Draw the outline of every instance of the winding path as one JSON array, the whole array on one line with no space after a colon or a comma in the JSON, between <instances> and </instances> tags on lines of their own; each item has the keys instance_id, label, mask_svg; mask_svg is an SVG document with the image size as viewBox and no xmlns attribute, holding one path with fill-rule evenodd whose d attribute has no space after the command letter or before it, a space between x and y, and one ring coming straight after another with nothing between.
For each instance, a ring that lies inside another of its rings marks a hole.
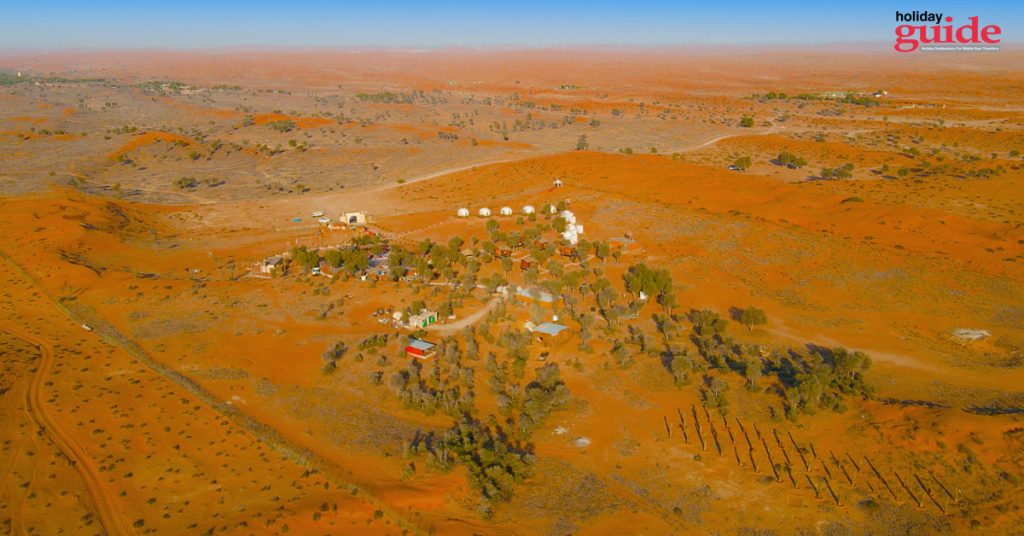
<instances>
[{"instance_id":1,"label":"winding path","mask_svg":"<svg viewBox=\"0 0 1024 536\"><path fill-rule=\"evenodd\" d=\"M90 315L88 322L93 328L93 333L112 346L120 348L139 363L161 377L194 396L201 402L255 437L283 457L300 466L317 470L337 487L348 487L379 508L397 526L410 534L421 535L427 533L404 517L398 510L360 486L343 478L343 468L300 444L293 443L276 429L257 420L229 403L217 398L193 380L153 359L144 349L126 337L99 315ZM124 519L116 513L111 505L113 497L106 493L97 476L98 472L83 449L68 438L43 410L39 390L44 377L52 365L53 353L49 345L38 338L13 331L5 326L0 328L40 348L44 358L29 389L29 403L34 419L39 411L39 425L80 472L95 505L106 534L116 536L137 533L123 525ZM50 293L42 284L16 261L0 250L0 259L5 261L55 306L60 313L77 325L86 321L81 312L73 311Z\"/></svg>"},{"instance_id":2,"label":"winding path","mask_svg":"<svg viewBox=\"0 0 1024 536\"><path fill-rule=\"evenodd\" d=\"M54 359L53 349L46 341L8 327L1 327L3 331L38 348L40 352L40 362L30 383L27 393L27 407L32 419L58 449L71 463L81 476L85 484L94 509L106 534L121 535L133 533L123 523L123 517L119 515L114 505L114 498L102 484L95 464L82 447L71 438L58 424L46 410L43 402L42 387L53 365Z\"/></svg>"},{"instance_id":3,"label":"winding path","mask_svg":"<svg viewBox=\"0 0 1024 536\"><path fill-rule=\"evenodd\" d=\"M475 323L493 309L502 298L499 296L495 296L484 307L465 317L454 322L446 324L435 324L428 326L428 330L444 335L455 333L464 328Z\"/></svg>"}]
</instances>

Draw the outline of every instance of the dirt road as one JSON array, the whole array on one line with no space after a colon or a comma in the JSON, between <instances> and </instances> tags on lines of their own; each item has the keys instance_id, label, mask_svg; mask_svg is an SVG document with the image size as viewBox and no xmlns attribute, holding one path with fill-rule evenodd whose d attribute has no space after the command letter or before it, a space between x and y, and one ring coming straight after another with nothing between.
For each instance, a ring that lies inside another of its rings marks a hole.
<instances>
[{"instance_id":1,"label":"dirt road","mask_svg":"<svg viewBox=\"0 0 1024 536\"><path fill-rule=\"evenodd\" d=\"M49 343L39 338L7 327L1 329L11 335L39 348L41 359L27 391L27 408L32 418L51 441L72 464L81 476L86 486L92 505L105 532L112 535L132 534L114 505L114 497L100 482L99 474L94 462L80 445L73 440L58 424L46 410L43 401L42 388L53 365L54 358L53 349Z\"/></svg>"},{"instance_id":2,"label":"dirt road","mask_svg":"<svg viewBox=\"0 0 1024 536\"><path fill-rule=\"evenodd\" d=\"M316 470L336 486L357 490L359 495L378 506L392 522L410 534L426 534L423 530L402 516L400 512L365 489L343 478L341 468L303 445L293 443L274 428L257 420L229 403L215 397L191 379L155 360L140 346L126 337L99 315L90 315L88 323L93 329L93 333L112 346L120 347L138 362L163 378L196 397L199 401L228 419L263 442L282 456L301 466ZM54 441L81 473L100 515L106 534L116 535L137 533L123 525L124 519L113 510L110 502L111 498L99 484L96 469L82 448L70 441L42 410L39 388L43 383L43 378L52 365L52 348L45 341L4 328L10 333L40 348L45 355L30 388L29 402L35 419L35 412L40 410L39 426L49 434L58 434ZM0 257L44 295L63 315L76 324L87 322L81 311L75 312L52 295L15 260L0 251Z\"/></svg>"},{"instance_id":3,"label":"dirt road","mask_svg":"<svg viewBox=\"0 0 1024 536\"><path fill-rule=\"evenodd\" d=\"M501 299L499 296L495 296L484 307L469 315L461 319L451 323L445 324L433 324L426 329L442 335L449 335L457 333L464 328L473 324L482 318L496 306Z\"/></svg>"}]
</instances>

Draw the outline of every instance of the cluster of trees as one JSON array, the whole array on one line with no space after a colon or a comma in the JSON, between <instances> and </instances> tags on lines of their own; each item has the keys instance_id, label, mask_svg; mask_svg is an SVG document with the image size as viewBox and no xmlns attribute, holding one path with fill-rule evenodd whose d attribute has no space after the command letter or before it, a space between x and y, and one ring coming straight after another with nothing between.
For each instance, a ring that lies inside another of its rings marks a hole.
<instances>
[{"instance_id":1,"label":"cluster of trees","mask_svg":"<svg viewBox=\"0 0 1024 536\"><path fill-rule=\"evenodd\" d=\"M784 357L772 364L783 386L783 391L786 404L785 409L787 417L794 418L797 411L808 414L814 414L819 408L838 412L846 411L845 396L871 397L874 388L865 382L864 373L870 368L871 362L869 357L864 353L843 348L826 348L811 346L807 355L791 351L789 356Z\"/></svg>"},{"instance_id":2,"label":"cluster of trees","mask_svg":"<svg viewBox=\"0 0 1024 536\"><path fill-rule=\"evenodd\" d=\"M89 84L100 83L109 86L120 86L116 81L103 78L90 78L86 77L80 78L71 78L56 76L35 76L27 74L18 75L9 71L0 73L0 86L5 85L11 85L28 82L50 84Z\"/></svg>"},{"instance_id":3,"label":"cluster of trees","mask_svg":"<svg viewBox=\"0 0 1024 536\"><path fill-rule=\"evenodd\" d=\"M732 165L736 167L738 170L743 171L747 170L752 164L752 160L749 156L740 157L735 159Z\"/></svg>"},{"instance_id":4,"label":"cluster of trees","mask_svg":"<svg viewBox=\"0 0 1024 536\"><path fill-rule=\"evenodd\" d=\"M522 482L531 472L535 457L532 447L527 443L515 439L502 428L493 416L485 423L469 414L463 414L445 434L439 438L430 434L418 434L409 445L409 452L419 454L426 453L434 466L443 470L450 468L457 462L466 466L470 485L479 492L479 504L478 511L483 518L490 518L493 514L493 502L507 501L511 498L515 484Z\"/></svg>"},{"instance_id":5,"label":"cluster of trees","mask_svg":"<svg viewBox=\"0 0 1024 536\"><path fill-rule=\"evenodd\" d=\"M367 351L371 353L375 352L380 348L386 347L389 341L389 334L375 334L361 340L358 346L359 351Z\"/></svg>"},{"instance_id":6,"label":"cluster of trees","mask_svg":"<svg viewBox=\"0 0 1024 536\"><path fill-rule=\"evenodd\" d=\"M401 102L399 95L389 92L381 92L373 94L359 93L355 95L357 99L364 102L375 103L396 103Z\"/></svg>"},{"instance_id":7,"label":"cluster of trees","mask_svg":"<svg viewBox=\"0 0 1024 536\"><path fill-rule=\"evenodd\" d=\"M475 372L472 367L463 367L461 360L461 352L455 339L449 337L436 347L437 357L429 362L429 370L424 374L422 362L417 359L411 359L406 369L394 373L389 380L389 384L406 407L415 408L429 415L433 414L439 409L448 414L456 417L475 411L474 402Z\"/></svg>"},{"instance_id":8,"label":"cluster of trees","mask_svg":"<svg viewBox=\"0 0 1024 536\"><path fill-rule=\"evenodd\" d=\"M346 249L332 249L324 252L323 258L331 267L338 268L344 268L345 271L353 275L369 268L370 262L370 254L367 250L359 248L350 248Z\"/></svg>"},{"instance_id":9,"label":"cluster of trees","mask_svg":"<svg viewBox=\"0 0 1024 536\"><path fill-rule=\"evenodd\" d=\"M839 179L847 179L852 177L852 172L855 166L851 163L847 163L835 168L823 168L821 171L821 178L826 180Z\"/></svg>"},{"instance_id":10,"label":"cluster of trees","mask_svg":"<svg viewBox=\"0 0 1024 536\"><path fill-rule=\"evenodd\" d=\"M297 124L292 120L281 120L267 123L266 125L271 128L279 132L286 133L291 131L297 128Z\"/></svg>"},{"instance_id":11,"label":"cluster of trees","mask_svg":"<svg viewBox=\"0 0 1024 536\"><path fill-rule=\"evenodd\" d=\"M779 164L794 169L798 169L807 165L807 161L803 158L789 152L784 151L779 153L776 159Z\"/></svg>"},{"instance_id":12,"label":"cluster of trees","mask_svg":"<svg viewBox=\"0 0 1024 536\"><path fill-rule=\"evenodd\" d=\"M414 90L416 91L396 93L389 92L367 93L359 93L355 95L356 99L362 102L380 104L409 104L420 103L430 105L444 104L448 102L442 95L441 92L436 90L429 93L422 90Z\"/></svg>"},{"instance_id":13,"label":"cluster of trees","mask_svg":"<svg viewBox=\"0 0 1024 536\"><path fill-rule=\"evenodd\" d=\"M741 127L748 128L752 127L754 125L754 121L753 117L747 116L743 116L741 119L739 124Z\"/></svg>"},{"instance_id":14,"label":"cluster of trees","mask_svg":"<svg viewBox=\"0 0 1024 536\"><path fill-rule=\"evenodd\" d=\"M136 133L139 129L135 126L131 126L125 125L125 126L117 128L107 130L107 133L115 135L120 135L125 134Z\"/></svg>"},{"instance_id":15,"label":"cluster of trees","mask_svg":"<svg viewBox=\"0 0 1024 536\"><path fill-rule=\"evenodd\" d=\"M634 295L639 295L641 292L648 296L654 296L658 304L671 314L672 309L677 305L671 275L667 269L652 269L641 263L630 267L624 275L626 290Z\"/></svg>"},{"instance_id":16,"label":"cluster of trees","mask_svg":"<svg viewBox=\"0 0 1024 536\"><path fill-rule=\"evenodd\" d=\"M498 362L496 356L489 352L485 359L485 370L491 373L489 384L490 391L494 394L499 411L505 415L510 415L519 404L521 399L520 392L520 384L512 379L513 375L521 378L524 374L524 367L514 365L510 368L508 361Z\"/></svg>"},{"instance_id":17,"label":"cluster of trees","mask_svg":"<svg viewBox=\"0 0 1024 536\"><path fill-rule=\"evenodd\" d=\"M840 412L846 409L845 396L870 397L874 389L865 382L864 374L870 366L870 357L860 352L852 352L842 348L833 349L809 346L809 353L794 349L763 355L760 348L738 343L725 334L727 321L716 313L708 310L694 310L688 315L693 327L691 339L706 362L706 367L727 374L734 371L746 378L748 388L758 390L758 380L765 374L774 374L781 388L776 392L782 396L786 416L794 420L798 412L811 414L820 408ZM678 383L685 383L689 372L705 368L695 363L683 352L674 354L668 362L668 367ZM727 404L724 393L728 389L706 377L701 391L705 403L723 410ZM761 311L755 308L748 308L739 312L738 319L749 327L766 319Z\"/></svg>"},{"instance_id":18,"label":"cluster of trees","mask_svg":"<svg viewBox=\"0 0 1024 536\"><path fill-rule=\"evenodd\" d=\"M535 370L535 379L526 386L523 396L519 428L523 432L535 429L543 422L552 411L563 408L568 403L570 394L568 389L561 378L559 366L554 363L549 363Z\"/></svg>"},{"instance_id":19,"label":"cluster of trees","mask_svg":"<svg viewBox=\"0 0 1024 536\"><path fill-rule=\"evenodd\" d=\"M847 93L843 98L839 99L839 102L868 107L880 106L880 101L864 96L857 96L851 93Z\"/></svg>"},{"instance_id":20,"label":"cluster of trees","mask_svg":"<svg viewBox=\"0 0 1024 536\"><path fill-rule=\"evenodd\" d=\"M473 369L462 365L462 358L479 359L478 333L487 338L487 321L482 327L468 328L463 332L466 348L464 354L454 336L444 339L436 348L438 357L428 365L428 372L419 360L411 360L409 366L391 377L390 385L405 404L430 414L439 408L456 418L454 425L442 435L418 433L405 447L406 454L426 455L430 466L443 471L449 470L457 463L466 466L470 485L479 492L480 514L486 518L492 515L493 503L511 498L514 485L529 475L535 459L528 441L531 434L551 412L564 407L571 396L561 377L558 365L552 363L537 369L533 380L522 391L512 376L523 377L531 338L527 332L507 329L495 342L506 349L508 358L500 360L491 352L485 357L485 369L491 372L490 387L496 395L508 429L501 427L493 414L485 422L476 417ZM416 471L411 463L406 472Z\"/></svg>"},{"instance_id":21,"label":"cluster of trees","mask_svg":"<svg viewBox=\"0 0 1024 536\"><path fill-rule=\"evenodd\" d=\"M348 350L347 345L342 341L338 341L322 354L323 366L323 370L326 375L337 370L337 362L344 357Z\"/></svg>"},{"instance_id":22,"label":"cluster of trees","mask_svg":"<svg viewBox=\"0 0 1024 536\"><path fill-rule=\"evenodd\" d=\"M762 100L785 100L792 99L808 101L831 100L835 100L842 103L866 106L877 106L881 104L878 100L864 96L858 96L852 93L844 93L841 97L834 99L824 95L805 93L789 96L781 92L770 91L766 94L756 94L751 96L751 98Z\"/></svg>"},{"instance_id":23,"label":"cluster of trees","mask_svg":"<svg viewBox=\"0 0 1024 536\"><path fill-rule=\"evenodd\" d=\"M311 250L303 246L295 246L290 251L290 257L292 261L296 263L307 271L316 266L319 266L320 260L319 253L315 250Z\"/></svg>"}]
</instances>

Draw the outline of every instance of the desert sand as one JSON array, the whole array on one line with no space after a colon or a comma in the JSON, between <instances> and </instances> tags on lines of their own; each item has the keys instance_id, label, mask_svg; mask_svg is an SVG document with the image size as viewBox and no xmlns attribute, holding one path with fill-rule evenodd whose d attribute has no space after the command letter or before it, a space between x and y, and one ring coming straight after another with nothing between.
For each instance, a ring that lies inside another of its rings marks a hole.
<instances>
[{"instance_id":1,"label":"desert sand","mask_svg":"<svg viewBox=\"0 0 1024 536\"><path fill-rule=\"evenodd\" d=\"M1024 531L1024 391L1024 117L1022 53L1012 49L965 59L781 48L754 51L662 49L339 51L68 52L0 56L0 69L26 73L0 87L0 250L3 436L0 523L10 533L141 534L1012 534ZM640 265L663 271L672 283L641 298L627 283ZM416 313L419 304L442 315L426 330L397 326L391 312ZM559 232L568 217L547 208L569 209L585 230L571 257ZM411 336L439 344L437 356L423 361L405 352ZM552 308L515 297L515 287L546 289L556 296ZM528 330L540 322L559 322L569 329L553 339ZM380 274L353 259L364 254L388 261ZM323 259L319 276L302 263L306 247ZM345 212L366 212L367 226L338 224ZM871 363L844 368L842 358L864 354ZM763 312L763 320L744 322L747 307ZM282 268L260 269L273 256L284 256Z\"/></svg>"}]
</instances>

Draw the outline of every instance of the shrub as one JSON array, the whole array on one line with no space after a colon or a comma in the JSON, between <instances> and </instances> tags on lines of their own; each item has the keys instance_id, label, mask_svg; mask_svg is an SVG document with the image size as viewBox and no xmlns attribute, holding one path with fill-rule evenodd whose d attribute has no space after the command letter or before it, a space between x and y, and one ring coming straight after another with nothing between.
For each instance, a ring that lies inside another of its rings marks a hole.
<instances>
[{"instance_id":1,"label":"shrub","mask_svg":"<svg viewBox=\"0 0 1024 536\"><path fill-rule=\"evenodd\" d=\"M173 183L180 189L191 189L195 188L199 185L199 181L192 177L181 177Z\"/></svg>"}]
</instances>

